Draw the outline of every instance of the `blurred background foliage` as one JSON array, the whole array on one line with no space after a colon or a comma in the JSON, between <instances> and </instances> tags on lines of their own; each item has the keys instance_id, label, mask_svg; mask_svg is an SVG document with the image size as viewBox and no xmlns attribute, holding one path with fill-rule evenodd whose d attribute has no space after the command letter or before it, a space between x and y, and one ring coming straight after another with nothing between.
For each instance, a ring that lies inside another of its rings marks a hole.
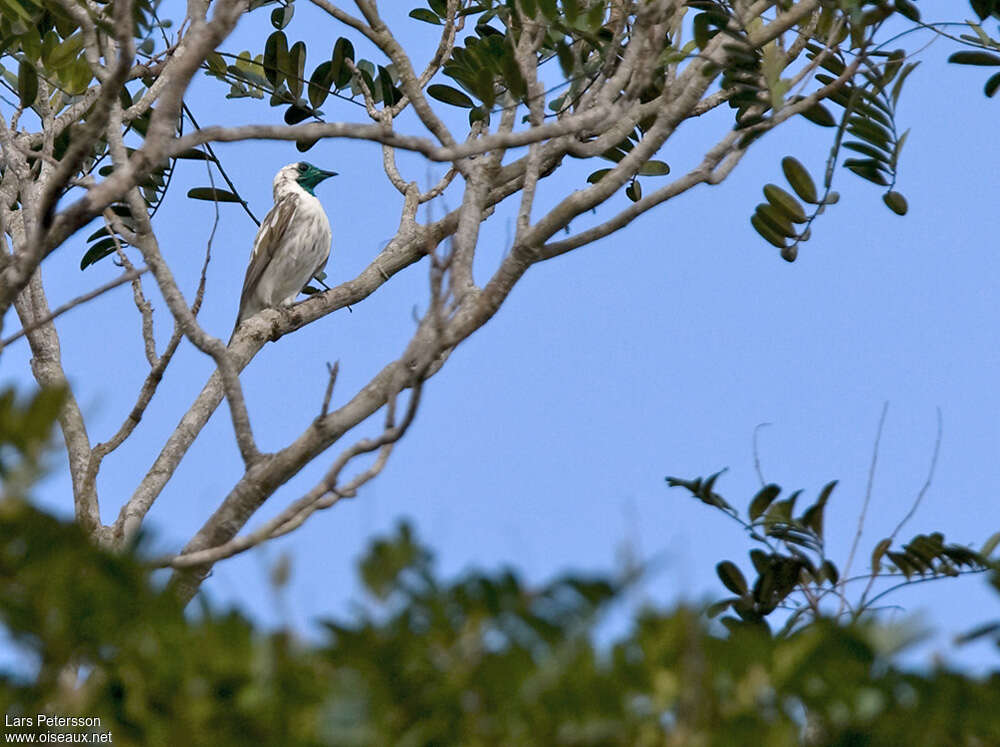
<instances>
[{"instance_id":1,"label":"blurred background foliage","mask_svg":"<svg viewBox=\"0 0 1000 747\"><path fill-rule=\"evenodd\" d=\"M822 524L815 511L796 519L775 501L781 489L771 485L751 501L751 540L778 542L783 532L798 540L764 558L752 588L729 560L719 564L721 581L735 594L713 607L739 611L724 628L694 607L633 609L627 630L614 641L599 642L595 632L605 613L629 595L642 571L597 576L564 575L538 587L526 584L513 570L472 572L447 580L436 573L432 553L406 524L373 541L358 567L368 597L346 615L323 622L321 636L306 639L286 630L263 630L241 614L213 609L206 601L186 615L178 602L151 580L152 564L140 551L115 556L91 545L78 528L33 508L21 481L5 480L0 511L0 616L8 639L21 652L23 665L0 674L0 700L7 718L38 714L98 716L116 745L905 745L1000 745L1000 669L982 678L943 668L912 672L899 663L909 634L870 615L828 615L820 604L773 634L767 616L788 613L782 604L796 593L832 585L829 566L811 561ZM49 393L26 400L9 392L0 397L0 445L6 475L33 472L49 437L58 395ZM673 481L713 507L736 513L707 480ZM794 582L761 581L792 561L798 562ZM969 549L961 558L988 572L992 561ZM997 625L986 625L966 637L995 636ZM942 544L938 554L946 560L957 546ZM824 505L830 485L813 505Z\"/></svg>"}]
</instances>

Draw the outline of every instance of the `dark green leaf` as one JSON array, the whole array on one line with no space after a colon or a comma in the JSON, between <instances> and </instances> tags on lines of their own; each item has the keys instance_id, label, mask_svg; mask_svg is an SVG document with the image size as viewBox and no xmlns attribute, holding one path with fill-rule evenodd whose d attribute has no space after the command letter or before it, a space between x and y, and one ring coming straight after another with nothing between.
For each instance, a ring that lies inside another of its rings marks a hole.
<instances>
[{"instance_id":1,"label":"dark green leaf","mask_svg":"<svg viewBox=\"0 0 1000 747\"><path fill-rule=\"evenodd\" d=\"M473 108L474 102L467 95L455 88L440 84L436 84L427 87L427 94L433 98L442 102L456 106L466 108Z\"/></svg>"},{"instance_id":2,"label":"dark green leaf","mask_svg":"<svg viewBox=\"0 0 1000 747\"><path fill-rule=\"evenodd\" d=\"M288 56L287 38L283 31L276 31L270 35L266 41L263 56L264 75L274 88L279 87L290 70L290 63Z\"/></svg>"},{"instance_id":3,"label":"dark green leaf","mask_svg":"<svg viewBox=\"0 0 1000 747\"><path fill-rule=\"evenodd\" d=\"M643 164L639 170L638 175L645 176L662 176L670 173L670 168L668 164L662 161L654 160L650 160Z\"/></svg>"},{"instance_id":4,"label":"dark green leaf","mask_svg":"<svg viewBox=\"0 0 1000 747\"><path fill-rule=\"evenodd\" d=\"M872 573L878 573L880 568L880 563L882 558L890 546L892 541L892 538L885 538L878 543L873 550L871 558L871 565Z\"/></svg>"},{"instance_id":5,"label":"dark green leaf","mask_svg":"<svg viewBox=\"0 0 1000 747\"><path fill-rule=\"evenodd\" d=\"M227 191L209 187L191 188L187 194L188 198L217 202L224 202L241 203L240 199L236 194Z\"/></svg>"},{"instance_id":6,"label":"dark green leaf","mask_svg":"<svg viewBox=\"0 0 1000 747\"><path fill-rule=\"evenodd\" d=\"M344 63L345 59L353 62L355 58L353 46L348 39L341 37L336 41L332 55L331 62L331 75L337 89L342 88L350 82L352 75L349 67Z\"/></svg>"},{"instance_id":7,"label":"dark green leaf","mask_svg":"<svg viewBox=\"0 0 1000 747\"><path fill-rule=\"evenodd\" d=\"M287 84L292 96L297 99L301 96L304 79L304 75L306 56L306 47L303 41L297 41L289 50L288 55L289 61L287 69L283 71L285 74Z\"/></svg>"},{"instance_id":8,"label":"dark green leaf","mask_svg":"<svg viewBox=\"0 0 1000 747\"><path fill-rule=\"evenodd\" d=\"M215 160L205 152L197 148L191 148L178 153L175 158L190 160Z\"/></svg>"},{"instance_id":9,"label":"dark green leaf","mask_svg":"<svg viewBox=\"0 0 1000 747\"><path fill-rule=\"evenodd\" d=\"M408 16L417 20L436 25L443 25L442 21L437 14L430 10L425 8L417 8L410 11Z\"/></svg>"},{"instance_id":10,"label":"dark green leaf","mask_svg":"<svg viewBox=\"0 0 1000 747\"><path fill-rule=\"evenodd\" d=\"M815 503L805 511L800 520L801 524L810 529L821 539L823 538L824 524L824 512L825 506L829 498L837 484L837 481L830 481L821 491Z\"/></svg>"},{"instance_id":11,"label":"dark green leaf","mask_svg":"<svg viewBox=\"0 0 1000 747\"><path fill-rule=\"evenodd\" d=\"M772 230L787 238L792 238L796 236L796 232L792 225L790 220L785 213L772 205L768 203L761 203L756 207L755 214L761 218Z\"/></svg>"},{"instance_id":12,"label":"dark green leaf","mask_svg":"<svg viewBox=\"0 0 1000 747\"><path fill-rule=\"evenodd\" d=\"M768 484L761 489L750 502L748 513L752 522L761 516L780 493L781 489L778 485L772 484Z\"/></svg>"},{"instance_id":13,"label":"dark green leaf","mask_svg":"<svg viewBox=\"0 0 1000 747\"><path fill-rule=\"evenodd\" d=\"M116 243L113 237L107 237L97 242L90 247L81 260L80 269L83 270L89 266L116 252Z\"/></svg>"},{"instance_id":14,"label":"dark green leaf","mask_svg":"<svg viewBox=\"0 0 1000 747\"><path fill-rule=\"evenodd\" d=\"M329 89L332 84L332 78L331 71L332 65L331 61L323 61L313 72L309 80L308 93L308 97L311 105L315 108L320 108L330 93Z\"/></svg>"},{"instance_id":15,"label":"dark green leaf","mask_svg":"<svg viewBox=\"0 0 1000 747\"><path fill-rule=\"evenodd\" d=\"M625 194L632 202L638 202L642 197L642 192L640 183L636 180L634 180L626 187Z\"/></svg>"},{"instance_id":16,"label":"dark green leaf","mask_svg":"<svg viewBox=\"0 0 1000 747\"><path fill-rule=\"evenodd\" d=\"M884 168L879 162L873 159L845 159L843 166L864 179L880 186L888 186L889 182L882 169Z\"/></svg>"},{"instance_id":17,"label":"dark green leaf","mask_svg":"<svg viewBox=\"0 0 1000 747\"><path fill-rule=\"evenodd\" d=\"M596 183L610 172L612 170L609 168L607 169L600 169L591 173L587 178L588 183Z\"/></svg>"},{"instance_id":18,"label":"dark green leaf","mask_svg":"<svg viewBox=\"0 0 1000 747\"><path fill-rule=\"evenodd\" d=\"M817 200L817 191L814 182L805 167L794 157L786 156L781 163L784 175L798 196L806 202L815 204Z\"/></svg>"},{"instance_id":19,"label":"dark green leaf","mask_svg":"<svg viewBox=\"0 0 1000 747\"><path fill-rule=\"evenodd\" d=\"M775 230L761 218L759 214L755 213L751 217L750 221L755 230L767 241L778 248L785 249L786 247L785 237L779 232Z\"/></svg>"},{"instance_id":20,"label":"dark green leaf","mask_svg":"<svg viewBox=\"0 0 1000 747\"><path fill-rule=\"evenodd\" d=\"M984 87L984 92L987 97L993 97L994 95L1000 87L1000 73L994 73L987 81Z\"/></svg>"},{"instance_id":21,"label":"dark green leaf","mask_svg":"<svg viewBox=\"0 0 1000 747\"><path fill-rule=\"evenodd\" d=\"M901 216L906 215L908 209L908 205L906 199L901 193L894 191L888 191L883 196L884 203L895 213Z\"/></svg>"},{"instance_id":22,"label":"dark green leaf","mask_svg":"<svg viewBox=\"0 0 1000 747\"><path fill-rule=\"evenodd\" d=\"M286 111L284 115L284 119L287 124L293 125L303 121L311 116L312 112L308 109L295 105L291 105Z\"/></svg>"},{"instance_id":23,"label":"dark green leaf","mask_svg":"<svg viewBox=\"0 0 1000 747\"><path fill-rule=\"evenodd\" d=\"M806 222L807 218L804 209L795 197L786 191L773 184L766 184L763 189L764 196L769 202L789 219L793 222L800 223Z\"/></svg>"},{"instance_id":24,"label":"dark green leaf","mask_svg":"<svg viewBox=\"0 0 1000 747\"><path fill-rule=\"evenodd\" d=\"M801 115L810 121L818 125L825 127L831 127L836 126L837 122L829 111L825 107L818 103L801 112Z\"/></svg>"},{"instance_id":25,"label":"dark green leaf","mask_svg":"<svg viewBox=\"0 0 1000 747\"><path fill-rule=\"evenodd\" d=\"M909 0L895 0L894 4L897 11L906 18L916 23L920 23L920 13L916 6Z\"/></svg>"},{"instance_id":26,"label":"dark green leaf","mask_svg":"<svg viewBox=\"0 0 1000 747\"><path fill-rule=\"evenodd\" d=\"M270 19L273 27L279 30L284 29L290 22L294 14L294 4L290 3L284 7L274 9L271 13Z\"/></svg>"},{"instance_id":27,"label":"dark green leaf","mask_svg":"<svg viewBox=\"0 0 1000 747\"><path fill-rule=\"evenodd\" d=\"M538 0L538 6L545 17L549 20L555 20L559 16L556 0Z\"/></svg>"},{"instance_id":28,"label":"dark green leaf","mask_svg":"<svg viewBox=\"0 0 1000 747\"><path fill-rule=\"evenodd\" d=\"M874 159L884 162L888 168L891 163L891 155L867 143L857 142L851 142L843 143L844 148L860 153Z\"/></svg>"},{"instance_id":29,"label":"dark green leaf","mask_svg":"<svg viewBox=\"0 0 1000 747\"><path fill-rule=\"evenodd\" d=\"M967 65L988 66L1000 66L1000 55L984 51L962 51L953 53L948 59L948 62Z\"/></svg>"},{"instance_id":30,"label":"dark green leaf","mask_svg":"<svg viewBox=\"0 0 1000 747\"><path fill-rule=\"evenodd\" d=\"M21 106L26 109L32 106L37 98L38 88L38 77L33 64L23 59L19 64L18 73L18 92Z\"/></svg>"},{"instance_id":31,"label":"dark green leaf","mask_svg":"<svg viewBox=\"0 0 1000 747\"><path fill-rule=\"evenodd\" d=\"M748 589L746 580L742 573L736 565L730 561L722 561L716 565L717 574L724 585L732 592L739 595L743 595L747 593Z\"/></svg>"}]
</instances>

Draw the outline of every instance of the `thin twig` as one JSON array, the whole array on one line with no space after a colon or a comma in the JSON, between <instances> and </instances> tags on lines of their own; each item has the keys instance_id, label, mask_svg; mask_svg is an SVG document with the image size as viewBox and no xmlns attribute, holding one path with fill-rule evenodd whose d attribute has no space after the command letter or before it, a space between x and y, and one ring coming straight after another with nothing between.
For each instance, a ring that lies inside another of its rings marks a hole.
<instances>
[{"instance_id":1,"label":"thin twig","mask_svg":"<svg viewBox=\"0 0 1000 747\"><path fill-rule=\"evenodd\" d=\"M145 267L126 272L117 278L58 307L47 315L33 322L16 333L0 342L0 351L8 345L23 336L60 316L71 309L123 284L130 282L147 272L149 268Z\"/></svg>"},{"instance_id":2,"label":"thin twig","mask_svg":"<svg viewBox=\"0 0 1000 747\"><path fill-rule=\"evenodd\" d=\"M753 431L752 442L754 465L755 469L762 487L766 486L766 481L761 468L758 446L758 434L761 428L772 425L772 423L764 422L756 425Z\"/></svg>"},{"instance_id":3,"label":"thin twig","mask_svg":"<svg viewBox=\"0 0 1000 747\"><path fill-rule=\"evenodd\" d=\"M853 561L862 536L867 512L870 502L877 463L880 442L889 406L888 400L883 406L877 429L869 471L868 480L862 508L858 521L857 530L842 574L844 578L849 576ZM843 599L841 606L838 615L843 611ZM873 575L877 572L877 568L872 570Z\"/></svg>"},{"instance_id":4,"label":"thin twig","mask_svg":"<svg viewBox=\"0 0 1000 747\"><path fill-rule=\"evenodd\" d=\"M932 483L940 450L942 438L942 414L939 406L936 411L937 417L937 431L928 474L926 479L919 491L909 511L898 524L889 537L894 540L902 528L914 515Z\"/></svg>"},{"instance_id":5,"label":"thin twig","mask_svg":"<svg viewBox=\"0 0 1000 747\"><path fill-rule=\"evenodd\" d=\"M320 417L326 416L328 412L331 399L336 380L339 372L339 359L331 365L328 361L327 366L329 377L322 404Z\"/></svg>"}]
</instances>

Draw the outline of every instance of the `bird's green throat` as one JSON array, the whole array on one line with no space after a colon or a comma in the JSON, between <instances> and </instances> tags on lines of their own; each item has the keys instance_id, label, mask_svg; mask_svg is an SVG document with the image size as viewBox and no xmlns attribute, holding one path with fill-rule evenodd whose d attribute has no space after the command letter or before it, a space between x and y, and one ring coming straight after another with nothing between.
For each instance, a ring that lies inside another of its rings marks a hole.
<instances>
[{"instance_id":1,"label":"bird's green throat","mask_svg":"<svg viewBox=\"0 0 1000 747\"><path fill-rule=\"evenodd\" d=\"M307 162L299 162L297 166L298 172L297 183L307 192L311 195L314 195L314 189L319 183L328 178L338 174L335 172L321 169Z\"/></svg>"}]
</instances>

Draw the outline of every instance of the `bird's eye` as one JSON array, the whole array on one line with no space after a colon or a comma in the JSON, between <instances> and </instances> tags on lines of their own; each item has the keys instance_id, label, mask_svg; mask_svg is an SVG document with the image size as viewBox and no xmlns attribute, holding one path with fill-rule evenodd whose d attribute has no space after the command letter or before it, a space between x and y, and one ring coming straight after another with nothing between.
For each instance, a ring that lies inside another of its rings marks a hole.
<instances>
[{"instance_id":1,"label":"bird's eye","mask_svg":"<svg viewBox=\"0 0 1000 747\"><path fill-rule=\"evenodd\" d=\"M305 162L300 162L297 167L297 168L300 173L304 173L308 170L308 166Z\"/></svg>"}]
</instances>

